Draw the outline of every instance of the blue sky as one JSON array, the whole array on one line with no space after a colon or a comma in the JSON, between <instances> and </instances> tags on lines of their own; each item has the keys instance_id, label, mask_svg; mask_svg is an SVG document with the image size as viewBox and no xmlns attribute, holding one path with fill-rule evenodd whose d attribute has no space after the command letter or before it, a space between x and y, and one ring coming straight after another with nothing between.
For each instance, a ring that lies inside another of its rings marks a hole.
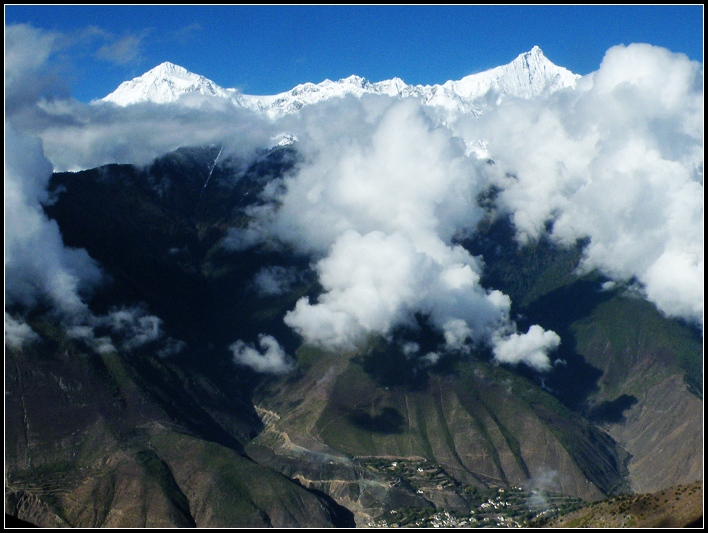
<instances>
[{"instance_id":1,"label":"blue sky","mask_svg":"<svg viewBox=\"0 0 708 533\"><path fill-rule=\"evenodd\" d=\"M679 6L525 6L343 6L19 6L5 6L5 24L27 24L58 35L56 53L52 60L74 97L84 102L107 95L121 82L141 74L164 61L172 61L225 87L236 87L249 94L273 94L287 90L300 83L336 79L355 74L377 81L397 76L412 84L440 83L510 62L519 54L538 44L551 61L582 75L598 69L606 50L613 45L645 42L687 54L692 59L703 62L703 7L698 5Z\"/></svg>"}]
</instances>

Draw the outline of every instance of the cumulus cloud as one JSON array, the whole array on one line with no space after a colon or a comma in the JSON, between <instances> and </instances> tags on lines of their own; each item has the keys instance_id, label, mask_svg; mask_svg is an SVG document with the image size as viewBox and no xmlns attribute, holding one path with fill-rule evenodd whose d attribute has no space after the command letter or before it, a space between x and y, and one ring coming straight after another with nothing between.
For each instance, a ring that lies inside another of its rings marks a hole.
<instances>
[{"instance_id":1,"label":"cumulus cloud","mask_svg":"<svg viewBox=\"0 0 708 533\"><path fill-rule=\"evenodd\" d=\"M424 314L444 336L448 350L468 351L474 343L487 340L498 327L508 323L509 299L497 291L486 291L479 283L482 263L453 241L461 229L473 227L483 214L475 199L483 184L476 160L466 157L464 144L447 130L434 124L415 102L374 99L340 101L337 115L328 114L325 123L316 105L303 113L298 131L306 163L272 190L276 207L270 214L261 209L253 214L259 227L300 251L322 257L315 266L323 292L315 302L303 297L285 317L285 322L307 341L330 348L355 349L371 334L388 336L395 327L414 324L415 314Z\"/></svg>"},{"instance_id":2,"label":"cumulus cloud","mask_svg":"<svg viewBox=\"0 0 708 533\"><path fill-rule=\"evenodd\" d=\"M260 351L252 344L248 344L240 340L237 341L229 347L233 354L233 359L235 363L249 367L255 371L260 373L283 374L290 372L293 368L293 363L275 338L269 335L260 334L258 338L259 340Z\"/></svg>"},{"instance_id":3,"label":"cumulus cloud","mask_svg":"<svg viewBox=\"0 0 708 533\"><path fill-rule=\"evenodd\" d=\"M415 101L397 102L384 96L379 98L345 99L305 108L290 126L298 130L299 146L308 162L296 174L282 181L283 188L272 187L280 205L270 229L272 233L304 250L323 254L348 229L364 234L374 231L399 232L420 248L434 254L449 241L459 227L474 224L482 214L473 204L479 183L474 162L465 156L463 141L451 137L448 130L434 126Z\"/></svg>"},{"instance_id":4,"label":"cumulus cloud","mask_svg":"<svg viewBox=\"0 0 708 533\"><path fill-rule=\"evenodd\" d=\"M576 91L562 91L544 100L510 101L476 119L462 119L454 128L469 142L483 137L498 174L494 179L501 188L500 205L512 215L521 242L541 236L552 221L551 236L565 245L589 237L583 260L582 270L599 269L618 282L635 278L643 285L645 296L667 315L702 323L703 306L703 66L685 57L651 45L637 44L610 48L598 71L579 80Z\"/></svg>"},{"instance_id":5,"label":"cumulus cloud","mask_svg":"<svg viewBox=\"0 0 708 533\"><path fill-rule=\"evenodd\" d=\"M494 361L501 363L515 364L523 363L539 371L547 371L552 368L548 354L560 345L560 338L554 331L547 331L537 325L532 325L526 334L513 333L507 336L496 335L493 342Z\"/></svg>"}]
</instances>

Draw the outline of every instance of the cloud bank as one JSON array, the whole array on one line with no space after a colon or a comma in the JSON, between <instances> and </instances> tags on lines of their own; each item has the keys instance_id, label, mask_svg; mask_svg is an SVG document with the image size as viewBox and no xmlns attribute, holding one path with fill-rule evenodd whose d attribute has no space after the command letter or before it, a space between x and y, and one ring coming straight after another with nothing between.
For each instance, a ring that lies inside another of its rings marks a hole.
<instances>
[{"instance_id":1,"label":"cloud bank","mask_svg":"<svg viewBox=\"0 0 708 533\"><path fill-rule=\"evenodd\" d=\"M589 236L582 266L584 270L598 269L617 281L639 280L646 297L667 315L702 324L703 302L703 66L679 54L645 44L613 47L608 51L598 71L580 80L576 91L562 91L543 101L510 101L475 120L463 118L454 127L469 142L483 137L496 169L502 207L512 215L520 242L538 238L552 224L551 236L566 245Z\"/></svg>"},{"instance_id":2,"label":"cloud bank","mask_svg":"<svg viewBox=\"0 0 708 533\"><path fill-rule=\"evenodd\" d=\"M75 171L113 163L147 165L159 156L183 146L219 145L223 147L223 155L251 159L257 150L267 147L276 133L269 122L248 111L237 108L225 101L220 101L199 95L192 98L183 98L180 106L167 106L150 103L143 103L125 107L108 104L86 105L74 101L41 102L38 112L24 116L26 128L41 137L45 151L56 171Z\"/></svg>"},{"instance_id":3,"label":"cloud bank","mask_svg":"<svg viewBox=\"0 0 708 533\"><path fill-rule=\"evenodd\" d=\"M47 86L40 72L57 37L25 26L8 29L6 104L11 128L6 170L6 210L14 227L6 254L9 299L30 304L41 293L63 308L84 309L81 293L99 281L100 271L84 252L64 248L57 227L43 217L40 205L49 171L92 167L107 163L147 163L157 156L184 145L219 144L232 154L247 157L284 131L295 134L303 161L289 174L267 185L259 204L250 210L251 226L232 231L227 245L240 251L260 242L276 240L295 251L310 256L323 292L315 299L302 298L283 318L305 341L338 350L355 350L371 335L391 336L398 327L415 328L416 318L423 315L445 340L439 351L466 353L481 343L491 346L497 362L524 363L543 371L551 368L549 353L559 345L559 336L536 325L519 334L509 316L510 299L499 291L479 285L485 262L455 243L460 236L469 235L484 214L475 198L492 184L500 189L496 207L511 216L521 245L547 233L562 246L587 238L581 270L598 269L617 282L637 281L644 295L667 315L703 324L703 66L678 54L644 44L610 48L598 71L579 80L576 90L565 90L533 100L507 98L480 116L464 116L445 122L415 99L397 100L385 96L345 97L310 106L274 122L208 97L186 98L177 105L140 104L133 106L87 105L21 90L24 85ZM258 349L239 340L230 347L236 361L263 372L282 372L289 361L273 336L261 335ZM293 272L274 267L261 271L253 283L262 294L277 295L291 285ZM131 326L149 338L156 322L136 320ZM481 150L496 163L489 166L475 155ZM50 251L41 257L32 253L40 245ZM41 146L23 134L39 136ZM36 40L36 50L26 43Z\"/></svg>"},{"instance_id":4,"label":"cloud bank","mask_svg":"<svg viewBox=\"0 0 708 533\"><path fill-rule=\"evenodd\" d=\"M87 304L93 290L104 281L104 275L99 265L85 250L65 247L58 224L45 215L42 205L51 201L47 188L54 166L45 155L46 143L36 136L18 131L17 124L34 132L38 125L32 122L42 116L41 106L47 104L46 95L56 93L52 88L58 82L46 73L46 62L57 46L60 36L22 25L6 28L5 200L5 341L11 347L18 348L32 341L38 341L39 337L19 315L14 316L7 312L8 307L20 314L42 303L64 324L68 338L81 340L98 353L116 351L116 345L123 350L130 350L154 343L159 355L167 356L182 351L185 343L166 337L162 331L160 319L139 308L114 310L103 316L94 315Z\"/></svg>"},{"instance_id":5,"label":"cloud bank","mask_svg":"<svg viewBox=\"0 0 708 533\"><path fill-rule=\"evenodd\" d=\"M46 188L52 169L48 160L44 157L41 144L37 139L17 133L11 125L5 124L5 285L6 303L31 306L45 299L63 314L77 316L89 313L81 295L98 284L102 276L99 267L88 255L85 250L65 248L58 225L47 218L42 209L41 202L48 200Z\"/></svg>"},{"instance_id":6,"label":"cloud bank","mask_svg":"<svg viewBox=\"0 0 708 533\"><path fill-rule=\"evenodd\" d=\"M251 210L253 222L237 239L240 244L276 238L300 252L319 257L315 267L323 292L314 302L304 296L284 318L286 324L302 336L305 341L335 350L356 350L373 334L389 337L397 327L416 327L416 315L423 315L445 338L444 351L466 353L478 344L504 337L515 328L509 318L510 298L498 291L485 289L479 282L484 262L455 243L455 237L472 229L484 214L475 199L486 183L482 163L465 155L465 144L431 119L416 102L373 97L330 102L303 110L289 127L296 129L305 161L296 172L273 184L263 195L269 203ZM544 357L553 346L546 344L533 353L506 362L525 362L537 368L551 368L548 360L538 364L542 353Z\"/></svg>"}]
</instances>

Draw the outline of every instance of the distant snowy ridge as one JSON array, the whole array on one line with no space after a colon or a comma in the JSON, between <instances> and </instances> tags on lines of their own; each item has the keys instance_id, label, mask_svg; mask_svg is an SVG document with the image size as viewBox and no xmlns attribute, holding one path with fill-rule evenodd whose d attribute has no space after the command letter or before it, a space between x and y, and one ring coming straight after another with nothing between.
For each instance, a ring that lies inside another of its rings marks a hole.
<instances>
[{"instance_id":1,"label":"distant snowy ridge","mask_svg":"<svg viewBox=\"0 0 708 533\"><path fill-rule=\"evenodd\" d=\"M488 103L497 103L506 96L530 98L574 86L579 76L562 67L557 66L546 58L540 48L536 46L531 51L521 54L509 64L467 76L457 81L449 81L431 86L409 85L399 78L372 83L360 76L352 76L336 81L326 80L318 84L310 83L301 84L284 93L265 96L245 95L234 89L224 89L206 78L171 63L163 63L139 77L123 83L113 92L98 102L109 102L122 106L126 106L142 102L150 102L162 104L176 102L184 95L197 94L230 99L234 105L263 113L273 118L296 112L306 106L333 98L339 98L349 95L360 97L366 94L378 94L401 98L413 97L421 99L423 104L441 108L452 113L480 113Z\"/></svg>"}]
</instances>

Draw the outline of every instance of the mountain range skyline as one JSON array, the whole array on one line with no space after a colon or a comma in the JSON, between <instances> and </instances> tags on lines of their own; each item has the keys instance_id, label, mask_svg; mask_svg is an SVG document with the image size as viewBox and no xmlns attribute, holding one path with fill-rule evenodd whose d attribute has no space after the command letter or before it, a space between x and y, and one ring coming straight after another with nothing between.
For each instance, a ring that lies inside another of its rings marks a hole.
<instances>
[{"instance_id":1,"label":"mountain range skyline","mask_svg":"<svg viewBox=\"0 0 708 533\"><path fill-rule=\"evenodd\" d=\"M469 75L457 81L450 80L430 86L408 85L401 78L372 82L354 74L337 81L325 80L317 84L310 82L300 84L288 91L274 95L246 95L234 88L223 88L203 76L189 72L182 67L166 61L135 79L123 82L115 91L93 103L110 102L123 106L142 102L171 103L188 94L220 97L231 101L234 105L258 112L263 112L272 118L296 112L304 106L334 97L341 97L348 94L360 97L364 94L376 94L400 98L413 97L418 98L426 105L443 108L451 112L479 114L481 103L476 102L484 97L490 99L490 91L495 92L497 100L508 95L523 98L529 98L573 86L580 76L550 62L537 45L529 51L522 53L508 64L476 74Z\"/></svg>"},{"instance_id":2,"label":"mountain range skyline","mask_svg":"<svg viewBox=\"0 0 708 533\"><path fill-rule=\"evenodd\" d=\"M422 136L440 136L457 147L429 154L442 169L461 156L465 166L489 159L498 164L491 176L460 186L479 187L486 180L503 191L502 196L514 217L520 242L536 239L550 231L557 241L569 243L588 234L592 241L586 252L586 268L599 267L616 282L631 282L633 276L647 287L649 298L667 313L702 323L702 253L694 219L700 219L700 163L687 163L700 155L688 140L701 138L700 124L686 117L697 117L703 87L690 80L700 69L700 64L665 49L642 44L609 48L598 70L582 78L550 62L538 46L500 67L435 86L407 86L396 79L372 84L357 76L335 82L305 83L277 96L254 97L219 87L208 79L169 64L121 85L109 99L127 93L126 104L148 98L171 101L185 91L178 105L89 105L58 99L32 101L32 94L17 90L25 78L9 84L9 108L28 131L36 131L55 170L79 170L111 163L148 163L156 157L181 146L219 144L227 155L252 158L254 151L294 138L317 158L331 149L330 142L341 143L345 153L361 142L363 148L379 126L393 139L400 135L389 121L413 121ZM654 182L657 189L667 191L653 198L659 205L650 213L633 186L626 190L626 199L643 215L632 220L622 220L623 207L597 202L595 187L611 178L616 171L602 170L619 157L631 166L621 173L643 188L646 174L657 172L666 164L681 171L658 176ZM655 102L659 93L671 111L664 118L668 127L685 133L656 140L651 130L625 129L635 121L652 120L653 107L634 104L648 100ZM645 168L646 162L658 156L648 146L681 140L679 146L665 148L668 162ZM254 239L272 220L249 229L235 240ZM367 151L393 176L398 173L384 155ZM640 246L618 249L629 234ZM676 150L694 154L680 162L673 160ZM314 186L337 194L334 182ZM629 104L623 101L626 89L635 93L636 99ZM674 92L662 93L666 80L673 80ZM538 135L518 135L519 124ZM689 218L672 216L673 209L692 214ZM679 282L672 273L678 267L684 273ZM634 118L625 123L616 121L621 114ZM455 170L440 183L457 179ZM397 107L393 102L409 103L406 111ZM401 169L409 165L401 150ZM293 219L291 228L298 228L302 221ZM349 94L357 98L330 98ZM322 211L327 220L335 214ZM371 99L359 98L371 91ZM686 93L680 100L671 95Z\"/></svg>"},{"instance_id":3,"label":"mountain range skyline","mask_svg":"<svg viewBox=\"0 0 708 533\"><path fill-rule=\"evenodd\" d=\"M41 35L36 45L48 43L60 54L49 56L54 75L62 80L64 91L83 103L103 97L120 84L167 60L203 75L224 87L236 87L245 94L278 94L302 83L341 79L353 74L375 81L399 77L413 85L430 85L460 78L507 63L518 54L538 44L552 60L583 76L597 69L606 50L614 45L644 42L685 54L692 60L702 61L702 6L242 6L15 6L5 6L6 26L23 25L35 28Z\"/></svg>"}]
</instances>

